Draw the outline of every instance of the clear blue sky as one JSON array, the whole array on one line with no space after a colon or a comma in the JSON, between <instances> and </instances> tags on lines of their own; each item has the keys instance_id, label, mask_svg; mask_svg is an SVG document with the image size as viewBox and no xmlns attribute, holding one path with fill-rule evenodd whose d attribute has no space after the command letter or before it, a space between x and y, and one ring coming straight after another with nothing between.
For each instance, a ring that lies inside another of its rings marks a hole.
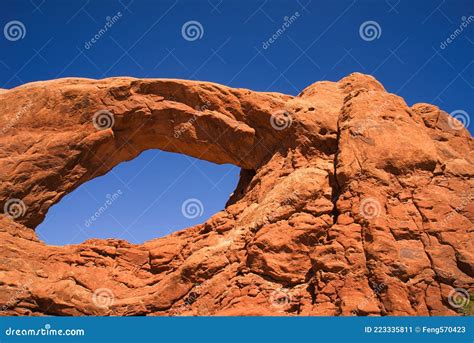
<instances>
[{"instance_id":1,"label":"clear blue sky","mask_svg":"<svg viewBox=\"0 0 474 343\"><path fill-rule=\"evenodd\" d=\"M474 92L474 21L469 21L450 43L441 46L474 12L473 0L433 1L318 1L314 0L284 1L129 1L3 0L0 15L0 28L15 20L22 24L20 37L11 32L0 37L0 88L11 88L27 82L74 76L94 78L121 76L194 79L218 82L229 86L296 94L306 86L318 80L337 80L354 71L372 74L383 83L386 89L404 97L409 105L419 102L433 103L448 112L461 110L472 117ZM78 243L93 237L123 238L138 243L202 222L214 213L221 210L237 182L239 169L228 165L220 166L183 156L154 150L145 152L135 160L117 166L111 173L86 183L51 209L44 223L37 230L41 238L52 244ZM194 218L182 216L181 205L189 198L199 199L203 206L203 214ZM117 189L122 192L109 208L88 227L85 223ZM183 38L182 28L187 21L197 21L203 28L197 40L193 35ZM359 28L367 21L376 21L377 39L369 34L362 37ZM115 16L114 24L91 45L91 40L106 24L106 18ZM284 23L286 17L292 23L271 44L267 42ZM474 122L472 118L469 128L473 133Z\"/></svg>"}]
</instances>

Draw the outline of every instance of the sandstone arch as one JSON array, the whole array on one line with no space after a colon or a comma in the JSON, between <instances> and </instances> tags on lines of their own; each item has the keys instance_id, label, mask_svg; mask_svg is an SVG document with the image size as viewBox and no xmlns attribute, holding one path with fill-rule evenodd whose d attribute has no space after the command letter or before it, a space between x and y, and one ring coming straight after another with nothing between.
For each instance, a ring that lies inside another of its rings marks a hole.
<instances>
[{"instance_id":1,"label":"sandstone arch","mask_svg":"<svg viewBox=\"0 0 474 343\"><path fill-rule=\"evenodd\" d=\"M0 123L3 129L0 139L0 203L2 210L10 199L21 199L26 207L21 216L1 215L0 281L4 290L0 299L6 314L123 314L263 314L302 315L399 314L439 315L456 313L448 298L454 288L473 289L472 223L473 219L473 142L468 132L452 126L448 115L432 105L418 104L410 109L400 97L388 93L373 77L354 73L338 82L316 82L296 97L275 93L261 93L196 81L119 78L101 80L65 79L28 84L0 93ZM203 224L139 246L119 240L92 240L76 246L52 247L38 241L32 229L42 220L49 207L82 183L151 147L181 153L217 163L232 163L242 168L241 181L225 209ZM113 113L114 126L99 131L93 124L96 113ZM105 289L114 297L105 307L92 302L94 291ZM283 306L273 299L286 296Z\"/></svg>"}]
</instances>

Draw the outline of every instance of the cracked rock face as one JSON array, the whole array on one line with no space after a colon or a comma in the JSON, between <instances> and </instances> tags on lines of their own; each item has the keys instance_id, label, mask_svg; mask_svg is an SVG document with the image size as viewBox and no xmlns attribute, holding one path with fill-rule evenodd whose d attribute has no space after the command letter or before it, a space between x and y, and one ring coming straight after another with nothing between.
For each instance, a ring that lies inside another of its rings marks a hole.
<instances>
[{"instance_id":1,"label":"cracked rock face","mask_svg":"<svg viewBox=\"0 0 474 343\"><path fill-rule=\"evenodd\" d=\"M420 103L409 108L402 98L387 92L372 76L352 74L337 82L316 82L296 96L234 89L213 83L162 79L113 78L104 80L64 79L28 84L0 93L0 242L0 307L3 315L400 315L459 315L459 297L473 291L474 153L472 136L453 119L435 106ZM217 163L231 163L242 168L240 182L225 208L204 223L137 246L122 240L90 240L76 246L49 246L37 238L34 231L52 205L83 183L152 148L181 153Z\"/></svg>"}]
</instances>

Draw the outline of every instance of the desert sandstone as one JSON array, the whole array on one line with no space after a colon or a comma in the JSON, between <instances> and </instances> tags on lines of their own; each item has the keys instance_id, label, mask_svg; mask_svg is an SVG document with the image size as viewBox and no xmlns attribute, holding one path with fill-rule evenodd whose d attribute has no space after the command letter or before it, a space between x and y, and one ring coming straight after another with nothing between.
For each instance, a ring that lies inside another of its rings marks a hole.
<instances>
[{"instance_id":1,"label":"desert sandstone","mask_svg":"<svg viewBox=\"0 0 474 343\"><path fill-rule=\"evenodd\" d=\"M3 315L310 315L457 315L460 311L449 303L455 288L473 292L474 142L468 131L436 106L420 103L409 107L401 97L390 93L372 76L354 73L336 82L318 81L295 96L231 88L214 83L167 79L139 79L123 77L98 80L71 78L31 83L0 92L0 304ZM242 168L239 183L224 209L200 225L137 245L115 239L87 241L79 245L51 246L38 239L34 230L52 206L80 185L107 172L121 162L130 160L149 148L181 153L219 164L230 163Z\"/></svg>"}]
</instances>

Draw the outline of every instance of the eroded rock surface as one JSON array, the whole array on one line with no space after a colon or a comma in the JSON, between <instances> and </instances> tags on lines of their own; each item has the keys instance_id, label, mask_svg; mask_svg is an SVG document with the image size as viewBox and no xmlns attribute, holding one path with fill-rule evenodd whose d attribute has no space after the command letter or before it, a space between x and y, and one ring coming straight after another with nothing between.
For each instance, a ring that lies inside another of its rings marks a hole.
<instances>
[{"instance_id":1,"label":"eroded rock surface","mask_svg":"<svg viewBox=\"0 0 474 343\"><path fill-rule=\"evenodd\" d=\"M68 79L31 83L0 93L0 241L0 302L2 315L456 315L461 311L452 297L457 288L473 292L474 153L472 136L444 111L428 104L417 104L409 108L402 98L387 92L372 76L352 74L338 82L317 82L295 96L235 89L212 83L177 80L116 78L102 80ZM137 246L121 240L92 240L64 247L48 246L37 238L34 231L52 205L83 183L150 148L182 153L217 163L232 163L242 168L241 180L225 209L202 224Z\"/></svg>"}]
</instances>

